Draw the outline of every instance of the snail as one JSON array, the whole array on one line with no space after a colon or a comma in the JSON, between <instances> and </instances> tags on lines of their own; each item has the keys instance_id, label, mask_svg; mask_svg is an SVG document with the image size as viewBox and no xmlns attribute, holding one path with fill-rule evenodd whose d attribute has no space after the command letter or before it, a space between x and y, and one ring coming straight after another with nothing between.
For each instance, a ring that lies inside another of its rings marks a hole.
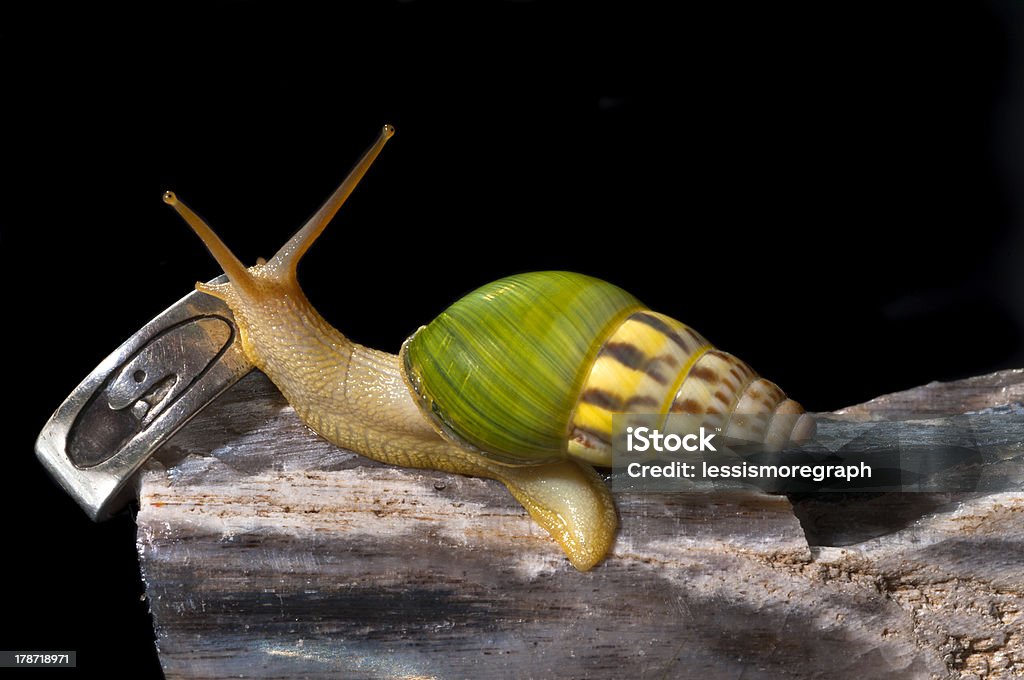
<instances>
[{"instance_id":1,"label":"snail","mask_svg":"<svg viewBox=\"0 0 1024 680\"><path fill-rule=\"evenodd\" d=\"M531 515L559 543L573 566L586 572L609 552L618 526L616 508L608 488L592 466L610 466L611 416L617 412L694 413L721 427L742 430L742 436L779 445L808 438L815 427L809 415L773 419L773 414L801 414L804 410L772 383L759 378L744 362L715 348L688 326L648 309L626 291L596 278L567 272L535 272L510 276L476 289L412 335L396 355L354 344L320 316L300 289L295 272L299 261L358 184L395 130L389 124L323 206L271 259L246 268L202 219L169 191L163 197L196 232L228 277L226 284L195 284L198 290L223 300L233 311L246 357L271 379L307 426L335 445L385 463L490 478L502 482Z\"/></svg>"}]
</instances>

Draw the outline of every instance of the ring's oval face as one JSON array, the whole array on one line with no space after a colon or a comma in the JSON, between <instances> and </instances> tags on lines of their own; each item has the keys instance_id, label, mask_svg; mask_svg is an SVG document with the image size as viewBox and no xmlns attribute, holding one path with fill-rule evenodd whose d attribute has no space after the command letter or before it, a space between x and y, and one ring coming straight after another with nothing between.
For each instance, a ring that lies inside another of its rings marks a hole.
<instances>
[{"instance_id":1,"label":"ring's oval face","mask_svg":"<svg viewBox=\"0 0 1024 680\"><path fill-rule=\"evenodd\" d=\"M83 408L68 433L66 454L76 467L87 468L100 464L122 449L128 441L148 428L156 418L183 395L191 384L216 362L233 340L234 329L229 321L217 315L191 319L170 328L154 337L117 368ZM202 346L206 351L183 350Z\"/></svg>"}]
</instances>

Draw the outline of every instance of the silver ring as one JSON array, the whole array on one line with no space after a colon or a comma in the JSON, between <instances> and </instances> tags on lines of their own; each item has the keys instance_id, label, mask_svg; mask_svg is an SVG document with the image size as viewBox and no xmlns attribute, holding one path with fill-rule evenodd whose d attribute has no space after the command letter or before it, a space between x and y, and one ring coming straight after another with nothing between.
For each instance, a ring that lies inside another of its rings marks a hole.
<instances>
[{"instance_id":1,"label":"silver ring","mask_svg":"<svg viewBox=\"0 0 1024 680\"><path fill-rule=\"evenodd\" d=\"M36 441L35 450L40 461L94 521L106 519L129 502L135 490L129 482L152 453L190 419L253 368L241 349L238 328L228 307L219 299L194 290L154 318L99 364L66 399L46 423ZM226 276L220 276L209 283L226 282Z\"/></svg>"}]
</instances>

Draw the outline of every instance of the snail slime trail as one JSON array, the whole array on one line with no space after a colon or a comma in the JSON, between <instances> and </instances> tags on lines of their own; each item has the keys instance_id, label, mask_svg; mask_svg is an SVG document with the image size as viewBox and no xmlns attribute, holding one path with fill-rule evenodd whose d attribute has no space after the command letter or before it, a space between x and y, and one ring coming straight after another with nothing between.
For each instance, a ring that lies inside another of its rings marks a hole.
<instances>
[{"instance_id":1,"label":"snail slime trail","mask_svg":"<svg viewBox=\"0 0 1024 680\"><path fill-rule=\"evenodd\" d=\"M609 283L577 273L558 271L534 272L506 277L470 292L405 341L398 356L359 345L326 322L311 305L297 282L297 263L349 197L395 130L387 124L347 177L320 208L270 260L246 268L205 222L170 191L163 197L199 236L228 277L227 284L197 284L197 289L224 301L235 315L245 356L274 382L305 424L331 443L385 463L491 478L502 482L527 511L556 540L577 570L588 570L600 562L612 547L619 520L610 492L592 466L611 466L612 416L635 412L682 413L700 416L706 429L779 448L812 437L815 421L794 401L735 356L719 351L686 324L650 310L629 293Z\"/></svg>"}]
</instances>

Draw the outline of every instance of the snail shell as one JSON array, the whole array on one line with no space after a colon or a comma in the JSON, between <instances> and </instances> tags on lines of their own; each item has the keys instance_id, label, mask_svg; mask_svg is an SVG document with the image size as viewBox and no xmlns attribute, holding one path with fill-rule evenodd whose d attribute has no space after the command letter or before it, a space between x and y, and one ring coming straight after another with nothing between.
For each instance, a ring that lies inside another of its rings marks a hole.
<instances>
[{"instance_id":1,"label":"snail shell","mask_svg":"<svg viewBox=\"0 0 1024 680\"><path fill-rule=\"evenodd\" d=\"M570 272L548 271L514 275L492 282L468 294L407 340L401 354L406 380L424 414L444 436L495 461L510 465L540 464L570 457L600 466L611 466L612 417L617 414L659 413L662 424L670 413L688 414L721 431L726 441L759 442L774 450L813 437L814 421L774 383L760 378L745 362L712 346L704 337L683 323L650 310L623 289L598 279Z\"/></svg>"}]
</instances>

